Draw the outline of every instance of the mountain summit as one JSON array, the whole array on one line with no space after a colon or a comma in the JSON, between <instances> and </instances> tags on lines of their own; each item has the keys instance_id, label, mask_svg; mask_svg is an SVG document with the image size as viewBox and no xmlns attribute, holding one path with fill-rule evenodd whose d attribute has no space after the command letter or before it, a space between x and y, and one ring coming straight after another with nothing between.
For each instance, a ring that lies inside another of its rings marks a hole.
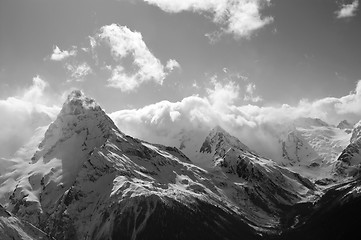
<instances>
[{"instance_id":1,"label":"mountain summit","mask_svg":"<svg viewBox=\"0 0 361 240\"><path fill-rule=\"evenodd\" d=\"M51 123L31 160L29 165L22 170L23 177L17 179L17 184L15 189L11 196L12 207L12 211L21 216L32 214L31 222L35 224L39 224L41 212L53 212L57 206L53 203L60 200L65 193L74 183L83 165L96 149L100 148L112 134L120 137L125 136L117 128L113 122L93 99L87 98L80 90L76 90L70 93L55 121ZM29 206L26 212L21 211L24 205Z\"/></svg>"},{"instance_id":2,"label":"mountain summit","mask_svg":"<svg viewBox=\"0 0 361 240\"><path fill-rule=\"evenodd\" d=\"M238 149L242 151L249 151L251 150L238 139L236 137L232 136L222 128L219 126L217 126L211 130L209 134L206 138L201 147L200 150L201 153L215 153L220 154L220 151L224 151L229 149L230 148L234 148Z\"/></svg>"},{"instance_id":3,"label":"mountain summit","mask_svg":"<svg viewBox=\"0 0 361 240\"><path fill-rule=\"evenodd\" d=\"M344 120L340 122L337 126L337 128L347 130L351 129L351 130L353 129L353 125L346 120Z\"/></svg>"}]
</instances>

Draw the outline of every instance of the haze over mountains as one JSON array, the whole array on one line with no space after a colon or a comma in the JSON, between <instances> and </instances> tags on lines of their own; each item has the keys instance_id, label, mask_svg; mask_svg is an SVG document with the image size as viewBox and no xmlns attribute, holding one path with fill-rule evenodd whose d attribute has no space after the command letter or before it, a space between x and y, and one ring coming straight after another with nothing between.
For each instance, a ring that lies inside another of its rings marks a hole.
<instances>
[{"instance_id":1,"label":"haze over mountains","mask_svg":"<svg viewBox=\"0 0 361 240\"><path fill-rule=\"evenodd\" d=\"M55 121L46 129L40 129L29 144L25 145L12 159L1 159L0 185L1 221L0 235L7 239L44 239L52 237L56 239L306 239L327 239L333 231L339 231L338 239L342 239L357 231L353 217L358 213L351 209L361 207L359 174L361 165L361 123L353 126L345 121L334 127L319 119L309 118L299 118L294 121L267 129L274 142L274 151L258 153L262 146L252 148L216 124L213 129L199 128L192 131L181 131L169 140L169 146L152 143L129 136L122 132L96 102L79 91L73 91L68 97ZM17 229L25 234L15 235L8 229ZM335 227L337 218L342 215L342 223ZM328 232L327 226L335 228ZM325 219L326 225L319 226Z\"/></svg>"}]
</instances>

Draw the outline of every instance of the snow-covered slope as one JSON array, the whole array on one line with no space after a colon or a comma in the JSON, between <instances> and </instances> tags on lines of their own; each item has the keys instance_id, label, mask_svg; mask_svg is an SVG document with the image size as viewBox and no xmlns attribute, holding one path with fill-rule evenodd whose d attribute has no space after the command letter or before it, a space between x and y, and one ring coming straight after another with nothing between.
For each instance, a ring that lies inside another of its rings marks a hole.
<instances>
[{"instance_id":1,"label":"snow-covered slope","mask_svg":"<svg viewBox=\"0 0 361 240\"><path fill-rule=\"evenodd\" d=\"M338 158L334 170L335 175L340 177L341 175L341 178L349 176L354 177L358 177L360 176L361 168L361 121L360 120L354 127L350 141L349 145L344 149Z\"/></svg>"},{"instance_id":2,"label":"snow-covered slope","mask_svg":"<svg viewBox=\"0 0 361 240\"><path fill-rule=\"evenodd\" d=\"M350 131L346 131L329 124L317 118L301 118L303 117L283 123L270 123L258 126L255 130L255 136L266 136L260 141L248 140L256 137L251 135L247 140L247 134L241 134L242 138L238 139L250 147L258 155L271 159L278 164L309 178L316 180L331 177L333 167L338 157L344 148L348 145L351 135ZM206 159L210 158L200 152L204 139L208 136L210 129L203 125L201 128L197 127L190 130L183 130L168 139L168 144L177 147L197 165L206 169L212 169L214 164ZM240 130L236 135L243 131ZM252 134L251 130L248 134Z\"/></svg>"},{"instance_id":3,"label":"snow-covered slope","mask_svg":"<svg viewBox=\"0 0 361 240\"><path fill-rule=\"evenodd\" d=\"M267 213L280 213L283 205L291 205L297 202L308 200L313 196L314 187L312 183L298 174L278 165L273 161L259 156L236 138L219 127L215 127L210 133L205 140L200 150L200 154L203 154L203 159L208 159L213 165L211 172L220 172L233 182L244 188L236 189L228 189L228 193L236 202L240 202L246 198L249 203L248 207L255 207ZM238 195L241 191L240 189L244 190L243 194ZM252 214L257 215L257 213Z\"/></svg>"},{"instance_id":4,"label":"snow-covered slope","mask_svg":"<svg viewBox=\"0 0 361 240\"><path fill-rule=\"evenodd\" d=\"M350 141L352 143L360 139L361 137L361 119L356 125L355 123L354 129L353 129Z\"/></svg>"},{"instance_id":5,"label":"snow-covered slope","mask_svg":"<svg viewBox=\"0 0 361 240\"><path fill-rule=\"evenodd\" d=\"M15 165L16 163L17 162L11 159L0 158L0 176L4 175L5 174L10 171L11 167Z\"/></svg>"},{"instance_id":6,"label":"snow-covered slope","mask_svg":"<svg viewBox=\"0 0 361 240\"><path fill-rule=\"evenodd\" d=\"M112 131L119 134L117 129L109 118L94 101L85 97L78 91L74 91L68 98L56 120L51 124L45 134L43 141L39 144L38 149L30 161L22 161L18 160L16 171L12 171L8 176L1 176L9 182L4 187L15 189L10 196L11 201L10 210L15 213L18 213L22 217L31 215L31 219L27 219L36 225L41 220L39 214L43 212L53 212L54 204L74 182L77 175L81 167L95 147L100 147ZM26 206L26 210L23 210L24 205Z\"/></svg>"},{"instance_id":7,"label":"snow-covered slope","mask_svg":"<svg viewBox=\"0 0 361 240\"><path fill-rule=\"evenodd\" d=\"M0 205L0 239L3 240L48 240L52 239L43 232L32 225L26 222L20 220L7 211Z\"/></svg>"},{"instance_id":8,"label":"snow-covered slope","mask_svg":"<svg viewBox=\"0 0 361 240\"><path fill-rule=\"evenodd\" d=\"M352 130L354 126L355 125L353 125L346 120L344 120L340 122L337 126L337 128L342 129L348 133L350 133Z\"/></svg>"},{"instance_id":9,"label":"snow-covered slope","mask_svg":"<svg viewBox=\"0 0 361 240\"><path fill-rule=\"evenodd\" d=\"M319 158L318 153L312 147L299 129L295 129L287 133L285 137L281 140L282 148L282 158L280 158L281 162L280 163L285 166L304 165L310 165Z\"/></svg>"},{"instance_id":10,"label":"snow-covered slope","mask_svg":"<svg viewBox=\"0 0 361 240\"><path fill-rule=\"evenodd\" d=\"M312 179L319 179L331 177L333 167L338 157L343 150L348 145L351 134L343 130L328 124L319 119L307 118L300 118L292 123L292 126L285 127L285 130L280 129L280 147L281 157L272 159L281 165L286 166L290 169Z\"/></svg>"}]
</instances>

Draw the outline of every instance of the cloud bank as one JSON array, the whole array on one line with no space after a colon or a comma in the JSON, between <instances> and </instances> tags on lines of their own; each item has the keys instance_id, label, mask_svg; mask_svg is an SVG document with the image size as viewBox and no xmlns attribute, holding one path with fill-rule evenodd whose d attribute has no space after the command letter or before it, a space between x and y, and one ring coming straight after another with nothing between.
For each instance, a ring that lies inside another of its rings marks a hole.
<instances>
[{"instance_id":1,"label":"cloud bank","mask_svg":"<svg viewBox=\"0 0 361 240\"><path fill-rule=\"evenodd\" d=\"M344 119L350 119L354 122L358 121L361 117L361 79L357 84L356 89L345 96L338 98L325 98L312 101L306 100L301 100L296 106L292 106L285 104L277 106L236 105L235 103L239 96L240 87L233 82L225 84L218 82L214 82L213 88L207 89L207 96L202 97L198 95L187 97L178 102L174 102L164 101L149 105L139 109L125 110L114 112L110 115L120 129L126 133L139 138L152 142L179 147L184 133L201 132L200 136L204 137L210 129L217 125L219 125L232 134L239 138L250 147L265 156L274 157L275 151L274 145L278 141L273 133L278 127L286 124L300 117L307 117L320 118L330 123L335 124Z\"/></svg>"},{"instance_id":2,"label":"cloud bank","mask_svg":"<svg viewBox=\"0 0 361 240\"><path fill-rule=\"evenodd\" d=\"M48 84L38 76L33 78L31 86L22 91L19 95L0 100L0 111L3 115L0 119L0 157L4 157L6 158L10 157L33 136L34 133L37 128L48 124L55 118L60 109L59 107L46 105L48 102L48 97L45 93L45 89L47 88Z\"/></svg>"},{"instance_id":3,"label":"cloud bank","mask_svg":"<svg viewBox=\"0 0 361 240\"><path fill-rule=\"evenodd\" d=\"M247 145L264 156L275 157L277 153L276 148L278 141L275 133L281 127L300 117L307 117L320 118L329 123L335 124L345 119L355 123L361 119L361 80L357 82L355 90L344 96L338 98L330 97L319 99L312 101L304 99L294 106L285 104L277 106L259 106L242 102L243 97L240 93L250 91L248 85L243 89L234 81L222 82L212 77L212 86L206 89L205 96L196 95L187 97L177 102L163 101L137 109L130 109L113 112L110 116L122 131L135 137L151 142L174 146L181 148L194 144L194 141L203 141L205 137L214 126L219 125L237 137ZM29 141L38 132L39 128L47 125L54 119L60 110L60 106L51 106L49 99L55 99L46 90L48 86L47 82L38 77L34 77L30 86L15 96L0 100L0 111L4 114L0 121L0 157L5 158L11 157L18 149Z\"/></svg>"},{"instance_id":4,"label":"cloud bank","mask_svg":"<svg viewBox=\"0 0 361 240\"><path fill-rule=\"evenodd\" d=\"M232 34L237 38L248 38L257 30L273 22L273 18L269 16L265 17L262 16L261 11L265 7L270 5L271 0L184 0L180 1L164 0L145 0L143 1L149 4L154 5L166 12L173 13L178 13L184 11L190 11L201 14L210 15L214 23L220 26L220 32ZM219 35L219 33L214 33L209 35L213 37Z\"/></svg>"},{"instance_id":5,"label":"cloud bank","mask_svg":"<svg viewBox=\"0 0 361 240\"><path fill-rule=\"evenodd\" d=\"M336 13L336 17L340 19L341 18L347 18L354 17L359 6L359 0L354 0L352 3L348 4L344 4L340 5L340 9L339 9L334 13Z\"/></svg>"}]
</instances>

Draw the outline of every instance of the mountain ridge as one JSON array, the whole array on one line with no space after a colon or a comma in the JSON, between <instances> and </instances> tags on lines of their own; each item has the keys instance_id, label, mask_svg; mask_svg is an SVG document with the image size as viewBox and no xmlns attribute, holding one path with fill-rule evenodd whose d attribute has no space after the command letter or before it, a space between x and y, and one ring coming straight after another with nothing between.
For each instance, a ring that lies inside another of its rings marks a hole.
<instances>
[{"instance_id":1,"label":"mountain ridge","mask_svg":"<svg viewBox=\"0 0 361 240\"><path fill-rule=\"evenodd\" d=\"M3 196L9 196L6 209L23 220L28 221L57 239L170 239L238 239L242 238L251 239L277 238L281 231L286 237L289 231L292 236L292 226L303 227L295 222L303 217L299 209L302 205L321 206L317 208L309 207L305 219L312 219L312 214L323 208L325 199L338 185L334 181L330 186L321 187L293 170L270 159L259 156L237 138L218 126L212 129L199 145L198 155L209 168L204 169L197 166L179 149L143 141L124 134L117 127L94 100L86 97L81 91L75 91L70 94L57 118L49 127L33 156L24 162L17 161L11 166L12 172L6 173L6 180L0 187L0 192L9 192ZM305 120L303 122L315 124L308 128L326 130L331 127L321 121ZM345 194L352 194L351 202L360 198L355 189L359 186L356 179L352 181L356 181ZM354 131L357 137L359 128Z\"/></svg>"}]
</instances>

